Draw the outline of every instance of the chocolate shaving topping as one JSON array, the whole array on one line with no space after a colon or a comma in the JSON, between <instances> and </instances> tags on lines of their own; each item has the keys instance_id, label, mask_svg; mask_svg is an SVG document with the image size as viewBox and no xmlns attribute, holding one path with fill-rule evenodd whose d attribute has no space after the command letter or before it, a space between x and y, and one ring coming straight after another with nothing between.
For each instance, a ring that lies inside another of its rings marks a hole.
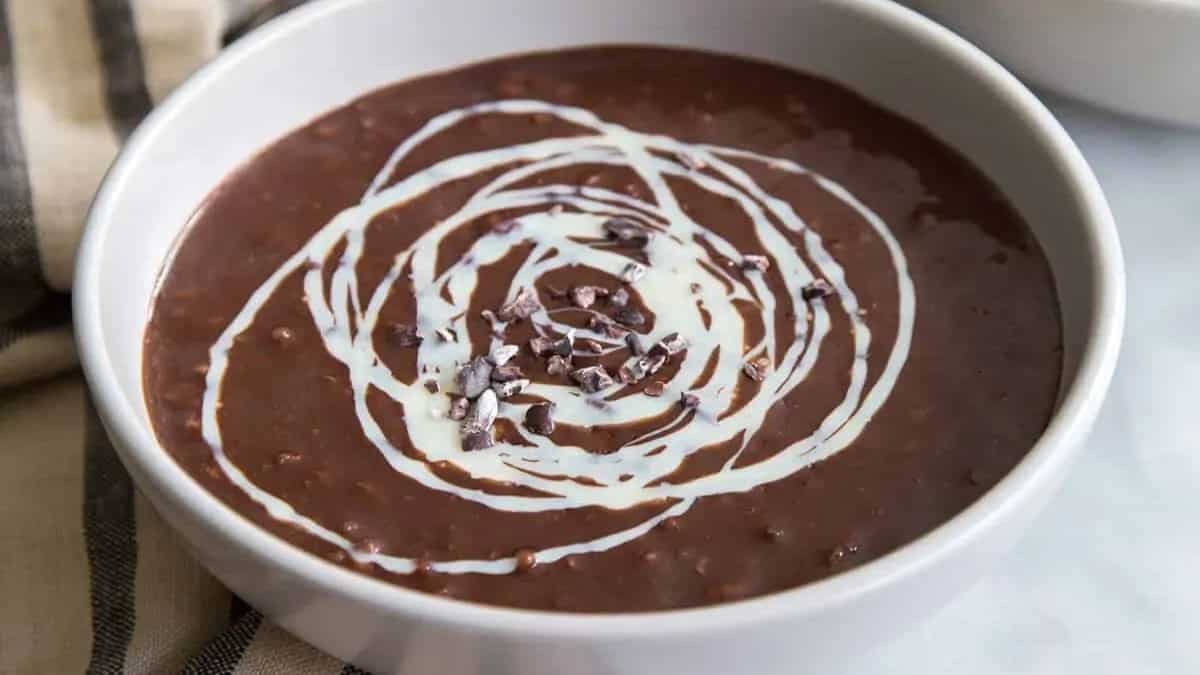
<instances>
[{"instance_id":1,"label":"chocolate shaving topping","mask_svg":"<svg viewBox=\"0 0 1200 675\"><path fill-rule=\"evenodd\" d=\"M398 346L406 348L417 347L423 342L423 338L418 335L416 327L410 324L399 323L395 323L390 326L391 338Z\"/></svg>"},{"instance_id":2,"label":"chocolate shaving topping","mask_svg":"<svg viewBox=\"0 0 1200 675\"><path fill-rule=\"evenodd\" d=\"M520 367L513 365L496 366L491 373L491 379L495 382L509 382L515 380L522 379L524 375Z\"/></svg>"},{"instance_id":3,"label":"chocolate shaving topping","mask_svg":"<svg viewBox=\"0 0 1200 675\"><path fill-rule=\"evenodd\" d=\"M617 372L617 380L624 384L629 384L634 383L638 380L635 377L633 367L630 363L622 364Z\"/></svg>"},{"instance_id":4,"label":"chocolate shaving topping","mask_svg":"<svg viewBox=\"0 0 1200 675\"><path fill-rule=\"evenodd\" d=\"M490 430L494 423L498 412L498 400L496 394L490 389L486 389L472 404L463 422L462 427L463 432L467 433Z\"/></svg>"},{"instance_id":5,"label":"chocolate shaving topping","mask_svg":"<svg viewBox=\"0 0 1200 675\"><path fill-rule=\"evenodd\" d=\"M517 379L507 381L492 383L492 389L500 399L506 399L519 394L525 390L530 384L530 380L526 379Z\"/></svg>"},{"instance_id":6,"label":"chocolate shaving topping","mask_svg":"<svg viewBox=\"0 0 1200 675\"><path fill-rule=\"evenodd\" d=\"M623 338L630 330L619 325L607 317L602 315L593 315L589 321L589 329L603 334L610 338Z\"/></svg>"},{"instance_id":7,"label":"chocolate shaving topping","mask_svg":"<svg viewBox=\"0 0 1200 675\"><path fill-rule=\"evenodd\" d=\"M626 334L624 340L630 351L635 356L641 356L645 354L646 350L638 334L631 332Z\"/></svg>"},{"instance_id":8,"label":"chocolate shaving topping","mask_svg":"<svg viewBox=\"0 0 1200 675\"><path fill-rule=\"evenodd\" d=\"M570 359L557 355L551 355L546 363L546 370L547 374L556 376L566 374L572 365Z\"/></svg>"},{"instance_id":9,"label":"chocolate shaving topping","mask_svg":"<svg viewBox=\"0 0 1200 675\"><path fill-rule=\"evenodd\" d=\"M423 385L428 392L432 394L437 394L440 390L440 386L436 380L429 379L424 381Z\"/></svg>"},{"instance_id":10,"label":"chocolate shaving topping","mask_svg":"<svg viewBox=\"0 0 1200 675\"><path fill-rule=\"evenodd\" d=\"M697 282L693 282L689 285L689 289L692 294L698 294L702 290L702 286Z\"/></svg>"},{"instance_id":11,"label":"chocolate shaving topping","mask_svg":"<svg viewBox=\"0 0 1200 675\"><path fill-rule=\"evenodd\" d=\"M647 384L643 391L644 394L653 397L660 397L665 391L666 384L659 380L655 380Z\"/></svg>"},{"instance_id":12,"label":"chocolate shaving topping","mask_svg":"<svg viewBox=\"0 0 1200 675\"><path fill-rule=\"evenodd\" d=\"M570 357L573 351L574 331L570 330L567 334L553 342L551 346L550 353L554 355L565 357Z\"/></svg>"},{"instance_id":13,"label":"chocolate shaving topping","mask_svg":"<svg viewBox=\"0 0 1200 675\"><path fill-rule=\"evenodd\" d=\"M512 301L505 304L497 311L497 317L505 322L526 319L542 308L535 293L531 289L523 288Z\"/></svg>"},{"instance_id":14,"label":"chocolate shaving topping","mask_svg":"<svg viewBox=\"0 0 1200 675\"><path fill-rule=\"evenodd\" d=\"M452 420L457 421L464 420L470 407L470 401L464 397L453 397L449 411L447 416Z\"/></svg>"},{"instance_id":15,"label":"chocolate shaving topping","mask_svg":"<svg viewBox=\"0 0 1200 675\"><path fill-rule=\"evenodd\" d=\"M572 347L574 339L574 330L570 330L567 334L559 338L552 338L541 336L537 336L530 339L529 343L531 351L536 355L544 357L552 355L557 355L565 357L570 357L572 353Z\"/></svg>"},{"instance_id":16,"label":"chocolate shaving topping","mask_svg":"<svg viewBox=\"0 0 1200 675\"><path fill-rule=\"evenodd\" d=\"M444 342L456 342L456 333L452 330L448 328L439 328L435 330L435 334Z\"/></svg>"},{"instance_id":17,"label":"chocolate shaving topping","mask_svg":"<svg viewBox=\"0 0 1200 675\"><path fill-rule=\"evenodd\" d=\"M656 374L665 364L668 358L664 355L658 354L648 354L648 355L637 360L644 364L645 371L649 374Z\"/></svg>"},{"instance_id":18,"label":"chocolate shaving topping","mask_svg":"<svg viewBox=\"0 0 1200 675\"><path fill-rule=\"evenodd\" d=\"M763 272L770 268L770 264L769 259L763 255L753 255L749 254L743 256L740 266L743 271L754 271Z\"/></svg>"},{"instance_id":19,"label":"chocolate shaving topping","mask_svg":"<svg viewBox=\"0 0 1200 675\"><path fill-rule=\"evenodd\" d=\"M575 286L570 291L570 298L573 305L583 309L588 309L595 303L597 298L609 295L607 289L594 286Z\"/></svg>"},{"instance_id":20,"label":"chocolate shaving topping","mask_svg":"<svg viewBox=\"0 0 1200 675\"><path fill-rule=\"evenodd\" d=\"M753 380L757 382L762 382L766 377L769 372L771 363L769 359L765 356L760 356L745 363L743 367L744 373Z\"/></svg>"},{"instance_id":21,"label":"chocolate shaving topping","mask_svg":"<svg viewBox=\"0 0 1200 675\"><path fill-rule=\"evenodd\" d=\"M541 403L532 405L526 412L524 419L525 426L533 433L541 435L548 435L553 433L555 426L553 418L554 403Z\"/></svg>"},{"instance_id":22,"label":"chocolate shaving topping","mask_svg":"<svg viewBox=\"0 0 1200 675\"><path fill-rule=\"evenodd\" d=\"M602 226L608 238L616 241L623 246L638 248L644 247L648 243L651 232L634 221L626 218L616 217L605 221Z\"/></svg>"},{"instance_id":23,"label":"chocolate shaving topping","mask_svg":"<svg viewBox=\"0 0 1200 675\"><path fill-rule=\"evenodd\" d=\"M550 354L554 346L555 339L542 336L535 336L529 340L529 346L532 353L537 356L546 356Z\"/></svg>"},{"instance_id":24,"label":"chocolate shaving topping","mask_svg":"<svg viewBox=\"0 0 1200 675\"><path fill-rule=\"evenodd\" d=\"M629 332L630 332L629 328L610 321L604 325L604 334L609 338L616 339L621 338Z\"/></svg>"},{"instance_id":25,"label":"chocolate shaving topping","mask_svg":"<svg viewBox=\"0 0 1200 675\"><path fill-rule=\"evenodd\" d=\"M587 286L573 287L570 292L571 303L577 307L585 309L589 308L594 304L596 297L593 287Z\"/></svg>"},{"instance_id":26,"label":"chocolate shaving topping","mask_svg":"<svg viewBox=\"0 0 1200 675\"><path fill-rule=\"evenodd\" d=\"M636 262L631 262L622 270L621 277L626 283L635 283L644 277L647 271L645 266Z\"/></svg>"},{"instance_id":27,"label":"chocolate shaving topping","mask_svg":"<svg viewBox=\"0 0 1200 675\"><path fill-rule=\"evenodd\" d=\"M468 398L473 399L481 395L490 385L493 367L484 357L477 357L469 363L460 368L456 375L456 380L462 394Z\"/></svg>"},{"instance_id":28,"label":"chocolate shaving topping","mask_svg":"<svg viewBox=\"0 0 1200 675\"><path fill-rule=\"evenodd\" d=\"M660 356L666 359L679 353L687 349L687 342L680 337L678 333L673 333L666 336L652 346L647 353L651 356Z\"/></svg>"},{"instance_id":29,"label":"chocolate shaving topping","mask_svg":"<svg viewBox=\"0 0 1200 675\"><path fill-rule=\"evenodd\" d=\"M828 297L835 292L833 287L824 279L816 279L805 286L801 292L802 297L805 301Z\"/></svg>"},{"instance_id":30,"label":"chocolate shaving topping","mask_svg":"<svg viewBox=\"0 0 1200 675\"><path fill-rule=\"evenodd\" d=\"M465 432L462 437L462 450L468 452L481 450L494 446L491 430L487 430L473 431Z\"/></svg>"},{"instance_id":31,"label":"chocolate shaving topping","mask_svg":"<svg viewBox=\"0 0 1200 675\"><path fill-rule=\"evenodd\" d=\"M693 410L699 407L700 401L699 397L688 392L682 392L680 399L680 406L685 410Z\"/></svg>"},{"instance_id":32,"label":"chocolate shaving topping","mask_svg":"<svg viewBox=\"0 0 1200 675\"><path fill-rule=\"evenodd\" d=\"M637 327L645 324L645 316L640 312L630 308L623 308L614 313L614 319L618 322L626 326Z\"/></svg>"},{"instance_id":33,"label":"chocolate shaving topping","mask_svg":"<svg viewBox=\"0 0 1200 675\"><path fill-rule=\"evenodd\" d=\"M673 356L684 351L688 348L688 343L677 333L671 333L661 339L656 346L661 346L666 352L667 356Z\"/></svg>"},{"instance_id":34,"label":"chocolate shaving topping","mask_svg":"<svg viewBox=\"0 0 1200 675\"><path fill-rule=\"evenodd\" d=\"M623 365L617 374L623 382L639 382L648 376L656 373L665 365L667 358L664 354L648 354Z\"/></svg>"},{"instance_id":35,"label":"chocolate shaving topping","mask_svg":"<svg viewBox=\"0 0 1200 675\"><path fill-rule=\"evenodd\" d=\"M614 380L604 368L605 367L596 365L574 370L570 374L572 379L577 382L582 390L588 393L594 393L606 388L614 384Z\"/></svg>"},{"instance_id":36,"label":"chocolate shaving topping","mask_svg":"<svg viewBox=\"0 0 1200 675\"><path fill-rule=\"evenodd\" d=\"M616 307L623 307L627 305L630 299L629 291L622 287L621 287L611 292L608 297L608 303Z\"/></svg>"},{"instance_id":37,"label":"chocolate shaving topping","mask_svg":"<svg viewBox=\"0 0 1200 675\"><path fill-rule=\"evenodd\" d=\"M497 347L491 351L487 358L490 363L495 366L503 366L519 353L519 346L506 344Z\"/></svg>"}]
</instances>

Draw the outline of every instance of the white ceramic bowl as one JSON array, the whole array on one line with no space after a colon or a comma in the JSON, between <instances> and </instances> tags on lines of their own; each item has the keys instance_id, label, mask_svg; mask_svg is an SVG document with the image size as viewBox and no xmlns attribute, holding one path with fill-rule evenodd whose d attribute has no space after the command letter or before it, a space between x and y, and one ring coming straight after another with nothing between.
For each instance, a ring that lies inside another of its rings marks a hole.
<instances>
[{"instance_id":1,"label":"white ceramic bowl","mask_svg":"<svg viewBox=\"0 0 1200 675\"><path fill-rule=\"evenodd\" d=\"M594 673L789 673L861 651L913 624L972 582L1009 547L1058 484L1098 412L1116 359L1123 318L1123 270L1116 233L1100 189L1077 149L1045 108L1004 69L949 31L895 4L874 1L694 0L525 0L521 2L342 0L317 3L285 16L239 42L181 88L139 127L107 177L92 209L78 262L75 313L82 358L102 418L137 484L216 576L282 626L328 652L377 672L548 675ZM147 422L140 375L142 336L157 275L189 214L220 178L262 146L319 113L386 82L516 51L612 42L672 44L725 51L781 62L834 79L927 127L971 158L1002 188L1033 227L1053 266L1063 310L1066 365L1062 403L1040 442L999 485L950 522L888 556L818 583L757 599L700 609L614 616L564 615L475 605L417 593L345 570L291 546L252 525L195 484L159 446Z\"/></svg>"},{"instance_id":2,"label":"white ceramic bowl","mask_svg":"<svg viewBox=\"0 0 1200 675\"><path fill-rule=\"evenodd\" d=\"M1040 86L1122 112L1179 124L1200 125L1200 0L902 0L967 37L1003 63Z\"/></svg>"}]
</instances>

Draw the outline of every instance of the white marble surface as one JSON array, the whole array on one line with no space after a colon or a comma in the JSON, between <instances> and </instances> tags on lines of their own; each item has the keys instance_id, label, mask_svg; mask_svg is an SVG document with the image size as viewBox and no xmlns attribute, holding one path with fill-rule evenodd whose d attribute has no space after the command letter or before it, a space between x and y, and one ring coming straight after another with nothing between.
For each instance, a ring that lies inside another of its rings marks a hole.
<instances>
[{"instance_id":1,"label":"white marble surface","mask_svg":"<svg viewBox=\"0 0 1200 675\"><path fill-rule=\"evenodd\" d=\"M980 675L1132 675L1200 673L1200 132L1152 126L1048 95L1044 97L1082 149L1107 193L1121 234L1128 271L1128 323L1121 358L1107 405L1088 447L1059 494L1020 545L986 579L933 618L853 668L854 675L938 675L945 673Z\"/></svg>"}]
</instances>

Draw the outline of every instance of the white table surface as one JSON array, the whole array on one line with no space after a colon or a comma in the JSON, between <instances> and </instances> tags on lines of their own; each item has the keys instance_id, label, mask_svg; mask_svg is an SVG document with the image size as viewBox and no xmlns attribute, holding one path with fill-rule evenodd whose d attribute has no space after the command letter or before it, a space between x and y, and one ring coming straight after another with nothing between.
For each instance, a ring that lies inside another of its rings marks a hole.
<instances>
[{"instance_id":1,"label":"white table surface","mask_svg":"<svg viewBox=\"0 0 1200 675\"><path fill-rule=\"evenodd\" d=\"M1107 193L1120 231L1127 266L1129 307L1125 339L1113 386L1091 441L1060 492L1018 547L990 575L940 613L854 667L853 675L1076 675L1200 674L1200 132L1157 127L1045 94L1044 98L1082 149Z\"/></svg>"}]
</instances>

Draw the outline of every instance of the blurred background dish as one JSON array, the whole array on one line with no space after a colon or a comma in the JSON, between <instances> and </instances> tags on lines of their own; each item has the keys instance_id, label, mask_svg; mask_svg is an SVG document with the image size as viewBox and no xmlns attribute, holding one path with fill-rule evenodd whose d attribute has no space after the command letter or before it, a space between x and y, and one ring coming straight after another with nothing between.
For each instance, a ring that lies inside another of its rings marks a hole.
<instances>
[{"instance_id":1,"label":"blurred background dish","mask_svg":"<svg viewBox=\"0 0 1200 675\"><path fill-rule=\"evenodd\" d=\"M1034 84L1125 113L1173 123L1200 126L1200 0L944 0L904 0L909 5L966 37L998 60Z\"/></svg>"}]
</instances>

